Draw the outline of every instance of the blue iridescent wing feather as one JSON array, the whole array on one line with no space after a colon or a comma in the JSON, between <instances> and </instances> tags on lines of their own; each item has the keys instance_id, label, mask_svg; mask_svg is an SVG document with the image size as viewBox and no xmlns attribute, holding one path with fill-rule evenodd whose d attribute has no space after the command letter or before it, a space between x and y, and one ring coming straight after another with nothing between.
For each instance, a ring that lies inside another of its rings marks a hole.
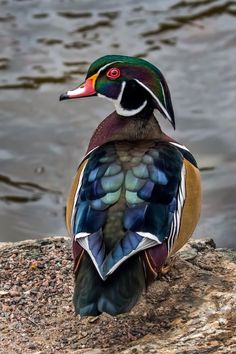
<instances>
[{"instance_id":1,"label":"blue iridescent wing feather","mask_svg":"<svg viewBox=\"0 0 236 354\"><path fill-rule=\"evenodd\" d=\"M146 249L164 243L173 233L173 222L180 206L179 192L183 176L183 156L176 148L167 143L135 143L125 142L117 143L108 143L94 150L87 158L88 162L84 171L81 185L78 192L74 204L73 221L73 231L75 238L89 254L100 276L104 280L119 267L119 265L134 254ZM110 235L106 234L106 224L111 222L112 215L121 218L121 230L117 230L115 225L110 229ZM123 233L121 238L116 235Z\"/></svg>"}]
</instances>

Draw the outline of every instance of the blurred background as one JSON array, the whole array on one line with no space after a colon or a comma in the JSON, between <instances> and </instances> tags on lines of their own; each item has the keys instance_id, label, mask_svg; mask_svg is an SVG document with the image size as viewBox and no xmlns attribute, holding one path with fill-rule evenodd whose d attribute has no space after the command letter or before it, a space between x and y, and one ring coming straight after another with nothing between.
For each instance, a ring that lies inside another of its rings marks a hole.
<instances>
[{"instance_id":1,"label":"blurred background","mask_svg":"<svg viewBox=\"0 0 236 354\"><path fill-rule=\"evenodd\" d=\"M165 120L160 118L162 129L189 148L197 159L202 170L203 188L203 207L201 221L193 237L213 237L219 247L236 247L236 73L236 1L206 0L162 0L126 0L122 1L88 0L43 0L0 0L0 233L0 241L12 241L42 237L48 235L66 235L64 218L66 197L74 174L94 129L114 108L108 103L98 97L59 103L58 98L61 93L73 88L83 81L89 64L97 58L106 54L121 54L145 58L160 68L169 84L176 116L177 128L174 132Z\"/></svg>"}]
</instances>

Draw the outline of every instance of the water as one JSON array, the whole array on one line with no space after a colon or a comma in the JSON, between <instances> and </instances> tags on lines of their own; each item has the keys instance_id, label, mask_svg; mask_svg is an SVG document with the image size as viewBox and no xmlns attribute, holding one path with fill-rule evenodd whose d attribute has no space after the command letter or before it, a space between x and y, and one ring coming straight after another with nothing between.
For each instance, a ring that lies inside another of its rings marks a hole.
<instances>
[{"instance_id":1,"label":"water","mask_svg":"<svg viewBox=\"0 0 236 354\"><path fill-rule=\"evenodd\" d=\"M175 132L160 118L161 125L166 132L189 147L197 159L202 170L203 186L203 208L201 221L194 237L206 236L214 238L219 247L236 247L236 164L235 160L236 146L235 138L236 130L236 73L235 69L236 47L236 1L189 1L153 1L128 0L122 1L68 0L64 1L0 0L0 125L0 241L13 241L44 236L66 234L64 219L66 197L77 166L85 150L89 138L96 126L112 109L110 104L98 98L90 98L81 100L59 103L57 96L82 82L90 62L104 54L123 54L142 57L156 64L163 72L170 86L176 116L177 128Z\"/></svg>"}]
</instances>

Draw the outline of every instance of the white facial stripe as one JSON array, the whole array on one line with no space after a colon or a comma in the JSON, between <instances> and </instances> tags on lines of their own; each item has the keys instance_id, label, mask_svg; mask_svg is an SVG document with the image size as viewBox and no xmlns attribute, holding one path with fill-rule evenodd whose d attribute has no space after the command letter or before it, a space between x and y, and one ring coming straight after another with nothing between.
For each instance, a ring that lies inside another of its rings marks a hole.
<instances>
[{"instance_id":1,"label":"white facial stripe","mask_svg":"<svg viewBox=\"0 0 236 354\"><path fill-rule=\"evenodd\" d=\"M141 112L146 105L147 104L147 100L145 100L141 106L135 109L131 110L127 110L122 107L121 102L124 91L126 84L126 83L124 80L122 83L122 87L119 95L116 101L115 102L115 107L118 114L124 116L128 117L133 116Z\"/></svg>"},{"instance_id":2,"label":"white facial stripe","mask_svg":"<svg viewBox=\"0 0 236 354\"><path fill-rule=\"evenodd\" d=\"M121 102L126 83L124 80L121 84L121 90L117 99L110 98L106 96L101 94L102 93L97 93L98 96L106 99L112 102L115 106L116 111L119 115L127 117L133 116L141 112L146 105L147 104L147 100L145 100L141 106L137 108L132 110L128 110L124 109L121 105ZM112 62L103 66L103 67L99 69L98 74L107 67L114 63L123 62L121 61L116 61ZM159 103L160 105L162 104L160 103Z\"/></svg>"},{"instance_id":3,"label":"white facial stripe","mask_svg":"<svg viewBox=\"0 0 236 354\"><path fill-rule=\"evenodd\" d=\"M120 105L120 101L121 102L124 91L126 84L126 83L124 80L121 85L121 90L117 99L117 101Z\"/></svg>"},{"instance_id":4,"label":"white facial stripe","mask_svg":"<svg viewBox=\"0 0 236 354\"><path fill-rule=\"evenodd\" d=\"M122 116L129 117L137 114L142 111L142 109L146 106L147 102L147 100L145 100L143 104L139 107L136 109L131 110L127 110L122 107L120 102L121 102L126 83L124 80L122 83L121 90L117 99L110 98L106 96L99 93L97 94L98 96L106 99L112 102L114 105L117 113Z\"/></svg>"},{"instance_id":5,"label":"white facial stripe","mask_svg":"<svg viewBox=\"0 0 236 354\"><path fill-rule=\"evenodd\" d=\"M148 91L157 102L165 114L167 119L171 122L172 122L172 120L169 114L158 98L149 88L137 79L134 80L136 81Z\"/></svg>"},{"instance_id":6,"label":"white facial stripe","mask_svg":"<svg viewBox=\"0 0 236 354\"><path fill-rule=\"evenodd\" d=\"M163 86L160 80L160 83L161 87L164 100L166 106L166 99Z\"/></svg>"},{"instance_id":7,"label":"white facial stripe","mask_svg":"<svg viewBox=\"0 0 236 354\"><path fill-rule=\"evenodd\" d=\"M115 62L111 62L105 65L98 70L97 74L98 74L107 67L111 65L112 64L121 62L122 64L122 61L113 61Z\"/></svg>"}]
</instances>

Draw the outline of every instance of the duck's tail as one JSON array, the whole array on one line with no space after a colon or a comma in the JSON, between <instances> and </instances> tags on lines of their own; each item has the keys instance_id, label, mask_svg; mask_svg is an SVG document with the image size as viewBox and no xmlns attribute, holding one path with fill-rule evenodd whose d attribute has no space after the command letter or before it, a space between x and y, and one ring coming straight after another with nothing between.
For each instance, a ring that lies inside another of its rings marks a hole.
<instances>
[{"instance_id":1,"label":"duck's tail","mask_svg":"<svg viewBox=\"0 0 236 354\"><path fill-rule=\"evenodd\" d=\"M89 256L85 254L81 262L79 271L75 280L75 287L73 300L76 313L82 316L96 316L104 312L114 316L123 313L130 311L133 306L135 305L146 286L142 258L142 256L138 255L133 256L125 262L112 274L104 281L100 277Z\"/></svg>"}]
</instances>

